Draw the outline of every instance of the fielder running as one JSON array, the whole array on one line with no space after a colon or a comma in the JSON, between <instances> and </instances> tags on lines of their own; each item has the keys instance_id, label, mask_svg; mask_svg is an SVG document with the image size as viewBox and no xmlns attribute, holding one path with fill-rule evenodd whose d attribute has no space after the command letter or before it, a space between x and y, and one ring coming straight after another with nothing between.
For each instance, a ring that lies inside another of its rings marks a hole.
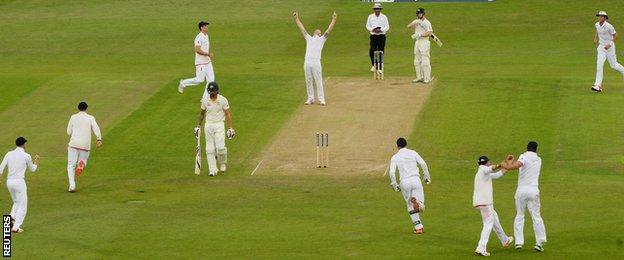
<instances>
[{"instance_id":1,"label":"fielder running","mask_svg":"<svg viewBox=\"0 0 624 260\"><path fill-rule=\"evenodd\" d=\"M337 15L334 11L331 22L323 35L320 29L316 29L311 37L300 20L298 12L294 12L293 14L296 24L306 41L306 52L305 56L304 69L307 91L307 99L305 104L309 105L314 103L314 85L316 83L318 100L320 105L326 105L324 94L321 60L322 50L325 42L332 30L336 22Z\"/></svg>"},{"instance_id":2,"label":"fielder running","mask_svg":"<svg viewBox=\"0 0 624 260\"><path fill-rule=\"evenodd\" d=\"M366 24L366 27L370 34L370 45L369 54L372 66L370 71L375 72L374 59L374 51L385 51L386 34L390 29L388 18L383 14L381 12L383 8L380 3L375 3L373 7L373 13L368 16Z\"/></svg>"},{"instance_id":3,"label":"fielder running","mask_svg":"<svg viewBox=\"0 0 624 260\"><path fill-rule=\"evenodd\" d=\"M223 96L219 94L219 88L217 82L209 82L206 90L207 94L201 100L201 108L198 119L197 125L195 129L195 135L197 136L205 119L204 129L205 135L206 155L209 172L209 176L216 176L219 170L222 172L226 172L227 156L227 149L225 145L225 134L230 139L234 137L235 133L233 127L229 104L227 99ZM225 131L224 120L227 124L228 128L227 132ZM217 159L220 165L220 169L217 168Z\"/></svg>"},{"instance_id":4,"label":"fielder running","mask_svg":"<svg viewBox=\"0 0 624 260\"><path fill-rule=\"evenodd\" d=\"M481 156L478 160L478 169L474 180L473 203L473 207L480 211L482 217L483 225L479 242L475 251L476 254L482 256L488 256L491 254L487 252L487 245L492 229L493 229L504 247L507 248L512 242L514 238L506 235L500 223L497 213L494 209L493 202L493 193L492 180L500 178L508 171L504 168L500 170L502 164L491 165L487 156Z\"/></svg>"},{"instance_id":5,"label":"fielder running","mask_svg":"<svg viewBox=\"0 0 624 260\"><path fill-rule=\"evenodd\" d=\"M624 76L624 66L623 66L617 62L615 43L617 39L617 34L613 26L607 22L608 17L607 12L601 11L596 14L598 18L598 22L595 23L596 33L594 39L594 44L598 44L597 51L597 58L596 77L594 85L590 90L597 92L602 92L603 70L605 60L608 60L610 67L618 71Z\"/></svg>"},{"instance_id":6,"label":"fielder running","mask_svg":"<svg viewBox=\"0 0 624 260\"><path fill-rule=\"evenodd\" d=\"M194 41L195 54L195 58L196 76L188 79L180 80L178 88L178 93L183 93L185 88L189 86L197 85L205 81L208 83L215 81L215 77L212 64L212 60L214 56L212 52L210 52L210 44L208 34L208 22L201 21L198 25L200 31L196 37Z\"/></svg>"},{"instance_id":7,"label":"fielder running","mask_svg":"<svg viewBox=\"0 0 624 260\"><path fill-rule=\"evenodd\" d=\"M540 194L538 185L542 161L536 152L538 145L535 141L530 141L527 145L527 151L519 156L518 160L512 163L508 168L510 169L519 169L518 182L518 186L515 195L515 201L517 213L514 225L514 235L516 239L516 249L522 249L524 242L524 237L523 232L525 211L527 208L532 218L536 242L534 249L540 253L544 250L543 245L547 242L545 226L540 213Z\"/></svg>"},{"instance_id":8,"label":"fielder running","mask_svg":"<svg viewBox=\"0 0 624 260\"><path fill-rule=\"evenodd\" d=\"M425 8L418 8L416 13L418 18L416 19L406 26L414 29L414 34L410 37L415 41L414 46L414 66L416 73L416 79L411 82L416 83L421 82L426 84L431 82L433 78L431 76L430 53L430 43L429 39L433 32L432 26L425 16Z\"/></svg>"},{"instance_id":9,"label":"fielder running","mask_svg":"<svg viewBox=\"0 0 624 260\"><path fill-rule=\"evenodd\" d=\"M80 176L87 164L91 148L91 132L93 131L97 139L96 144L98 148L102 146L102 137L100 129L94 117L86 113L88 106L86 102L81 102L78 106L79 112L71 116L67 128L67 134L70 135L70 140L68 146L68 162L67 171L69 183L69 187L68 191L73 193L76 189L75 176Z\"/></svg>"},{"instance_id":10,"label":"fielder running","mask_svg":"<svg viewBox=\"0 0 624 260\"><path fill-rule=\"evenodd\" d=\"M32 172L36 171L38 167L40 158L39 155L35 155L34 162L29 154L25 152L25 145L27 141L24 137L20 137L16 139L15 143L17 147L14 150L7 153L0 164L0 175L4 174L4 168L8 166L7 187L11 195L13 203L11 212L12 224L11 230L15 233L20 233L24 231L21 227L27 212L27 187L25 181L25 172L27 168Z\"/></svg>"},{"instance_id":11,"label":"fielder running","mask_svg":"<svg viewBox=\"0 0 624 260\"><path fill-rule=\"evenodd\" d=\"M403 138L399 138L396 142L398 148L398 152L392 156L390 163L389 175L392 188L396 191L401 191L407 205L407 210L413 223L414 233L423 235L424 229L419 213L423 212L425 208L425 201L423 187L420 178L418 164L422 167L424 175L424 180L428 185L431 181L428 167L426 163L420 155L416 151L405 148L408 142ZM400 178L400 184L397 184L395 172L398 167Z\"/></svg>"}]
</instances>

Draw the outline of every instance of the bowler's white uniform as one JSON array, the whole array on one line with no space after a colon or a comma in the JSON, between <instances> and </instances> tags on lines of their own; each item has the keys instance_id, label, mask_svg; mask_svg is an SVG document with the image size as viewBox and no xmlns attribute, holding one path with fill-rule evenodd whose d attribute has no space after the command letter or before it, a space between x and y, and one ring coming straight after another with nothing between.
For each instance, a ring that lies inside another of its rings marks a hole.
<instances>
[{"instance_id":1,"label":"bowler's white uniform","mask_svg":"<svg viewBox=\"0 0 624 260\"><path fill-rule=\"evenodd\" d=\"M27 210L27 189L24 177L26 169L28 169L32 172L37 171L37 165L34 164L30 155L24 151L23 147L18 147L15 149L7 153L0 164L0 176L4 171L5 167L8 166L7 187L11 195L13 202L11 213L11 217L15 219L13 229L19 229L21 226L25 218Z\"/></svg>"},{"instance_id":2,"label":"bowler's white uniform","mask_svg":"<svg viewBox=\"0 0 624 260\"><path fill-rule=\"evenodd\" d=\"M515 200L517 212L514 225L514 235L516 239L516 244L524 244L523 228L524 226L524 216L525 210L527 207L531 215L537 245L547 241L546 236L546 232L544 223L540 214L540 200L538 184L542 160L535 152L527 151L519 156L518 161L522 162L522 166L519 170L517 190L515 194Z\"/></svg>"},{"instance_id":3,"label":"bowler's white uniform","mask_svg":"<svg viewBox=\"0 0 624 260\"><path fill-rule=\"evenodd\" d=\"M218 95L215 101L210 100L209 95L205 95L201 100L201 109L206 111L204 128L206 147L206 154L209 170L209 174L215 174L218 172L217 163L215 156L215 151L221 165L227 164L227 149L225 145L225 127L224 123L225 119L225 115L224 110L229 109L229 104L227 99L221 95Z\"/></svg>"},{"instance_id":4,"label":"bowler's white uniform","mask_svg":"<svg viewBox=\"0 0 624 260\"><path fill-rule=\"evenodd\" d=\"M314 101L314 84L316 84L318 99L320 103L325 103L323 82L321 60L322 49L327 38L326 34L310 36L309 34L305 34L306 46L306 52L305 56L304 69L307 91L307 101Z\"/></svg>"},{"instance_id":5,"label":"bowler's white uniform","mask_svg":"<svg viewBox=\"0 0 624 260\"><path fill-rule=\"evenodd\" d=\"M67 171L69 183L69 190L75 190L76 186L75 179L75 170L78 162L82 161L86 167L91 147L91 132L92 130L98 140L102 140L102 137L100 129L94 117L83 111L81 111L71 116L67 128L67 134L70 135L70 140L68 146L68 162Z\"/></svg>"},{"instance_id":6,"label":"bowler's white uniform","mask_svg":"<svg viewBox=\"0 0 624 260\"><path fill-rule=\"evenodd\" d=\"M617 62L615 44L613 41L613 34L616 34L614 27L606 21L601 25L597 21L595 25L596 31L598 35L599 43L597 49L597 58L596 77L594 87L595 85L598 89L601 85L603 80L603 69L605 60L608 60L609 64L613 69L618 71L624 75L624 66L623 66ZM612 46L606 51L604 47L608 44Z\"/></svg>"},{"instance_id":7,"label":"bowler's white uniform","mask_svg":"<svg viewBox=\"0 0 624 260\"><path fill-rule=\"evenodd\" d=\"M396 154L391 157L389 174L392 187L397 185L395 173L396 169L398 168L400 176L400 188L407 205L407 209L416 230L423 227L420 218L419 213L414 212L414 207L409 200L413 197L416 197L421 213L425 208L425 201L423 187L420 178L418 164L422 167L425 180L431 180L428 167L426 163L420 155L416 151L405 148L401 148Z\"/></svg>"},{"instance_id":8,"label":"bowler's white uniform","mask_svg":"<svg viewBox=\"0 0 624 260\"><path fill-rule=\"evenodd\" d=\"M215 76L212 65L211 58L207 56L195 53L195 57L196 75L194 78L185 79L180 82L183 88L190 86L197 85L206 81L206 83L215 82ZM202 51L209 54L209 49L210 45L208 35L201 32L196 36L194 43L195 46L199 46Z\"/></svg>"},{"instance_id":9,"label":"bowler's white uniform","mask_svg":"<svg viewBox=\"0 0 624 260\"><path fill-rule=\"evenodd\" d=\"M412 22L415 28L415 34L411 37L415 40L414 47L414 67L416 72L417 80L422 80L425 82L430 82L431 80L430 50L430 45L429 36L419 36L429 32L433 32L432 26L430 22L425 18L423 20L417 19Z\"/></svg>"},{"instance_id":10,"label":"bowler's white uniform","mask_svg":"<svg viewBox=\"0 0 624 260\"><path fill-rule=\"evenodd\" d=\"M481 252L487 252L487 245L491 231L494 230L503 245L511 239L506 235L500 223L497 213L494 209L493 202L493 193L492 180L497 179L503 176L502 171L494 171L492 166L480 165L474 179L473 203L473 207L480 211L483 223L483 227L476 251Z\"/></svg>"}]
</instances>

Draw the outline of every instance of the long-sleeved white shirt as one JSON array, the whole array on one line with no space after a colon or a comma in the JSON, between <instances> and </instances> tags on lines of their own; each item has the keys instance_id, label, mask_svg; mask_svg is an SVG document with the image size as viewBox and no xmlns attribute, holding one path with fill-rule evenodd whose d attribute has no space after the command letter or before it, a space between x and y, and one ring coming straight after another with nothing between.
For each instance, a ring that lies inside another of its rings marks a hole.
<instances>
[{"instance_id":1,"label":"long-sleeved white shirt","mask_svg":"<svg viewBox=\"0 0 624 260\"><path fill-rule=\"evenodd\" d=\"M102 140L100 129L94 117L90 115L83 111L81 111L73 115L72 115L69 121L67 129L67 134L70 135L70 141L68 146L79 149L84 150L90 150L91 144L91 129L98 140Z\"/></svg>"},{"instance_id":2,"label":"long-sleeved white shirt","mask_svg":"<svg viewBox=\"0 0 624 260\"><path fill-rule=\"evenodd\" d=\"M33 172L37 170L37 165L34 164L30 155L21 147L17 147L17 148L7 153L0 164L0 175L2 175L6 166L8 166L8 175L7 179L24 179L26 168Z\"/></svg>"},{"instance_id":3,"label":"long-sleeved white shirt","mask_svg":"<svg viewBox=\"0 0 624 260\"><path fill-rule=\"evenodd\" d=\"M415 176L420 177L418 165L422 167L425 179L430 180L430 176L428 167L426 163L420 155L416 151L409 149L405 148L401 148L396 154L392 156L390 163L389 178L390 176L391 185L397 185L396 176L395 174L397 167L399 171L400 181Z\"/></svg>"},{"instance_id":4,"label":"long-sleeved white shirt","mask_svg":"<svg viewBox=\"0 0 624 260\"><path fill-rule=\"evenodd\" d=\"M369 31L371 35L380 35L384 34L384 35L388 32L390 27L388 19L385 15L380 13L379 17L378 15L377 17L374 13L369 15L366 23L366 27L368 31ZM379 27L380 27L381 31L382 32L378 33L373 32L373 29Z\"/></svg>"},{"instance_id":5,"label":"long-sleeved white shirt","mask_svg":"<svg viewBox=\"0 0 624 260\"><path fill-rule=\"evenodd\" d=\"M480 206L489 205L493 205L493 193L492 180L500 178L504 174L500 171L494 171L492 166L480 165L474 179L473 205L473 207Z\"/></svg>"}]
</instances>

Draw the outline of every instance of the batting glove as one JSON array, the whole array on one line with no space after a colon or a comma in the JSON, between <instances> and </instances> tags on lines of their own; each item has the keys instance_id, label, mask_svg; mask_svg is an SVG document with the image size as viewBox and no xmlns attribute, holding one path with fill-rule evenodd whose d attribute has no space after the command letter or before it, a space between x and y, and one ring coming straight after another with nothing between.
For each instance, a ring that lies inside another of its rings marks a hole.
<instances>
[{"instance_id":1,"label":"batting glove","mask_svg":"<svg viewBox=\"0 0 624 260\"><path fill-rule=\"evenodd\" d=\"M395 192L399 192L401 190L399 186L400 185L395 184L391 184L391 186Z\"/></svg>"},{"instance_id":2,"label":"batting glove","mask_svg":"<svg viewBox=\"0 0 624 260\"><path fill-rule=\"evenodd\" d=\"M431 182L431 180L426 178L424 179L426 180L424 180L426 184L430 184Z\"/></svg>"},{"instance_id":3,"label":"batting glove","mask_svg":"<svg viewBox=\"0 0 624 260\"><path fill-rule=\"evenodd\" d=\"M227 138L229 139L233 139L235 137L236 133L234 129L233 128L229 128L226 133Z\"/></svg>"},{"instance_id":4,"label":"batting glove","mask_svg":"<svg viewBox=\"0 0 624 260\"><path fill-rule=\"evenodd\" d=\"M199 129L202 129L198 126L196 126L194 130L194 136L197 137L199 136L201 130Z\"/></svg>"}]
</instances>

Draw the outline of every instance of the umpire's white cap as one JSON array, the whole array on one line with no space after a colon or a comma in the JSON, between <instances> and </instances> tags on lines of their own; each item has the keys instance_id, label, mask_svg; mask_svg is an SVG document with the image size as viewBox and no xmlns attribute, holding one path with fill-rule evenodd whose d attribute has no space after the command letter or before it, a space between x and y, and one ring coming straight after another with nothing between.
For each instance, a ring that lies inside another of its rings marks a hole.
<instances>
[{"instance_id":1,"label":"umpire's white cap","mask_svg":"<svg viewBox=\"0 0 624 260\"><path fill-rule=\"evenodd\" d=\"M382 3L374 3L373 7L371 8L374 9L383 9L382 5L380 4Z\"/></svg>"},{"instance_id":2,"label":"umpire's white cap","mask_svg":"<svg viewBox=\"0 0 624 260\"><path fill-rule=\"evenodd\" d=\"M604 11L600 11L595 15L598 16L603 16L608 19L608 16L606 12Z\"/></svg>"}]
</instances>

